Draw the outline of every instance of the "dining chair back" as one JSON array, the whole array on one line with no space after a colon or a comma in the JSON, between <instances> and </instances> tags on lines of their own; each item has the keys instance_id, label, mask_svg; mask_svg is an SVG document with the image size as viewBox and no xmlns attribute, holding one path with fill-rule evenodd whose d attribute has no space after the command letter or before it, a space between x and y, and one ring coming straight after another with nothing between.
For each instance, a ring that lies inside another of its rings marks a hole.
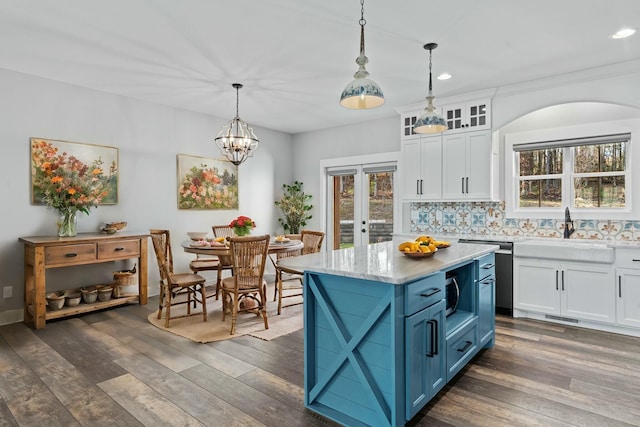
<instances>
[{"instance_id":1,"label":"dining chair back","mask_svg":"<svg viewBox=\"0 0 640 427\"><path fill-rule=\"evenodd\" d=\"M251 311L263 317L265 329L269 329L266 307L266 282L264 278L264 273L270 237L269 235L257 236L231 237L230 242L231 255L233 268L233 276L222 279L222 289L223 315L221 319L225 320L226 314L231 313L232 320L230 334L235 335L238 312Z\"/></svg>"},{"instance_id":2,"label":"dining chair back","mask_svg":"<svg viewBox=\"0 0 640 427\"><path fill-rule=\"evenodd\" d=\"M221 283L222 279L223 271L233 271L232 261L230 256L219 256L218 259L217 271L216 288L215 297L216 295L216 301L219 297L219 294L221 290ZM212 229L214 237L218 238L223 237L227 239L234 236L234 231L232 226L226 225L213 225Z\"/></svg>"},{"instance_id":3,"label":"dining chair back","mask_svg":"<svg viewBox=\"0 0 640 427\"><path fill-rule=\"evenodd\" d=\"M201 303L202 309L203 321L207 322L205 279L203 276L191 273L175 273L174 270L172 250L169 230L163 229L151 229L150 233L159 269L160 279L160 294L158 312L158 319L162 318L162 310L165 309L165 327L169 328L169 320L201 313L198 312L191 313L191 302ZM171 316L171 307L176 305L186 304L186 314L177 316ZM186 294L186 299L181 298L177 300L175 298Z\"/></svg>"},{"instance_id":4,"label":"dining chair back","mask_svg":"<svg viewBox=\"0 0 640 427\"><path fill-rule=\"evenodd\" d=\"M234 232L233 227L232 227L228 225L214 225L213 227L212 225L212 230L215 237L222 237L229 238L234 236Z\"/></svg>"},{"instance_id":5,"label":"dining chair back","mask_svg":"<svg viewBox=\"0 0 640 427\"><path fill-rule=\"evenodd\" d=\"M283 298L288 298L299 297L303 295L303 272L293 269L284 267L278 263L280 260L291 256L290 254L284 253L278 256L278 261L275 266L276 270L276 282L274 300L277 294L278 304L277 314L280 315L282 308L300 304L304 301L300 300L284 306L282 302ZM319 252L321 248L325 233L320 231L302 230L300 237L304 245L300 253L293 253L293 256L300 255L304 255Z\"/></svg>"}]
</instances>

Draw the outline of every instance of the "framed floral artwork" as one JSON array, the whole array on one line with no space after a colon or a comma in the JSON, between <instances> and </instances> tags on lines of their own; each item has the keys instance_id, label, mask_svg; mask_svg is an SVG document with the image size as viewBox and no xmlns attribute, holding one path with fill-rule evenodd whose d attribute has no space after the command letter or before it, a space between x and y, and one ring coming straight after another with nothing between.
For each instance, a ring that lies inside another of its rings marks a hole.
<instances>
[{"instance_id":1,"label":"framed floral artwork","mask_svg":"<svg viewBox=\"0 0 640 427\"><path fill-rule=\"evenodd\" d=\"M201 157L183 154L177 154L178 194L178 209L198 209L217 210L238 209L238 167L227 160Z\"/></svg>"},{"instance_id":2,"label":"framed floral artwork","mask_svg":"<svg viewBox=\"0 0 640 427\"><path fill-rule=\"evenodd\" d=\"M72 208L88 213L88 209L97 205L110 205L118 203L118 190L119 152L117 147L97 145L40 138L30 138L31 162L31 188L32 204L45 204L59 210Z\"/></svg>"}]
</instances>

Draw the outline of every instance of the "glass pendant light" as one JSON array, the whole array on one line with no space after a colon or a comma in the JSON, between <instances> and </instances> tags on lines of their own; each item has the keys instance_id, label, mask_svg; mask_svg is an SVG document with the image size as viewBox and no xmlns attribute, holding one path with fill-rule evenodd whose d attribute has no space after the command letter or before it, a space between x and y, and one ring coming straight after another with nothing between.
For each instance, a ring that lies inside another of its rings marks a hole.
<instances>
[{"instance_id":1,"label":"glass pendant light","mask_svg":"<svg viewBox=\"0 0 640 427\"><path fill-rule=\"evenodd\" d=\"M438 47L437 43L429 43L424 45L424 49L429 51L429 90L427 98L426 96L427 105L422 114L417 120L414 125L413 130L416 133L426 134L443 132L448 129L446 122L443 116L436 111L433 103L434 97L432 94L432 50Z\"/></svg>"},{"instance_id":2,"label":"glass pendant light","mask_svg":"<svg viewBox=\"0 0 640 427\"><path fill-rule=\"evenodd\" d=\"M354 80L349 83L342 92L340 100L340 105L347 108L354 109L368 109L378 107L384 103L384 96L382 91L376 82L368 78L369 74L365 67L368 62L368 58L365 55L364 28L366 22L364 18L364 0L361 0L361 16L359 23L361 28L360 45L360 54L355 62L358 64L359 68L354 75Z\"/></svg>"},{"instance_id":3,"label":"glass pendant light","mask_svg":"<svg viewBox=\"0 0 640 427\"><path fill-rule=\"evenodd\" d=\"M235 165L239 165L249 157L253 157L253 152L258 148L259 141L255 135L252 128L247 125L248 124L239 118L239 90L244 86L238 82L231 85L236 89L236 116L230 121L222 126L215 140L216 144L224 156Z\"/></svg>"}]
</instances>

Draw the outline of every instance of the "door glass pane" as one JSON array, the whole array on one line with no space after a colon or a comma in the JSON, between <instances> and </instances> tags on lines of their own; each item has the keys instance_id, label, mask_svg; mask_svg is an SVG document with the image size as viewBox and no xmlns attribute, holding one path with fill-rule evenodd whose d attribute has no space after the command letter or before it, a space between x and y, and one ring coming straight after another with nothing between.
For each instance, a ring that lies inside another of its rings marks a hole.
<instances>
[{"instance_id":1,"label":"door glass pane","mask_svg":"<svg viewBox=\"0 0 640 427\"><path fill-rule=\"evenodd\" d=\"M346 175L342 176L333 176L334 186L333 216L334 220L334 235L333 249L347 248L354 246L354 175Z\"/></svg>"},{"instance_id":2,"label":"door glass pane","mask_svg":"<svg viewBox=\"0 0 640 427\"><path fill-rule=\"evenodd\" d=\"M371 173L367 174L368 190L368 208L369 216L368 221L369 239L369 243L374 243L388 241L392 240L393 226L393 172L385 172L381 173Z\"/></svg>"}]
</instances>

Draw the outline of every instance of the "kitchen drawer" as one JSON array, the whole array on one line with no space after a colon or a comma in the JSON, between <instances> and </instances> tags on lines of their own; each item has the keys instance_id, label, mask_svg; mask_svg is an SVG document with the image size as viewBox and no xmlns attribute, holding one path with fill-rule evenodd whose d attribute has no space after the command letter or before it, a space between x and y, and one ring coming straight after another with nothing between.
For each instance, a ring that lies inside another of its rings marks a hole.
<instances>
[{"instance_id":1,"label":"kitchen drawer","mask_svg":"<svg viewBox=\"0 0 640 427\"><path fill-rule=\"evenodd\" d=\"M482 257L478 259L478 279L481 280L489 276L495 276L495 257L493 253L491 253Z\"/></svg>"},{"instance_id":2,"label":"kitchen drawer","mask_svg":"<svg viewBox=\"0 0 640 427\"><path fill-rule=\"evenodd\" d=\"M640 249L615 248L615 266L618 268L633 268L640 269Z\"/></svg>"},{"instance_id":3,"label":"kitchen drawer","mask_svg":"<svg viewBox=\"0 0 640 427\"><path fill-rule=\"evenodd\" d=\"M83 244L79 244L56 246L50 246L45 248L45 265L49 266L54 265L68 265L81 264L93 261L96 259L96 245L93 243L87 243Z\"/></svg>"},{"instance_id":4,"label":"kitchen drawer","mask_svg":"<svg viewBox=\"0 0 640 427\"><path fill-rule=\"evenodd\" d=\"M461 368L465 366L474 355L478 344L477 321L478 320L474 319L447 339L447 350L446 354L447 362L447 382L459 372Z\"/></svg>"},{"instance_id":5,"label":"kitchen drawer","mask_svg":"<svg viewBox=\"0 0 640 427\"><path fill-rule=\"evenodd\" d=\"M99 260L120 259L125 259L139 256L140 252L140 240L136 239L137 240L124 240L111 242L107 241L98 243L98 252L97 257Z\"/></svg>"},{"instance_id":6,"label":"kitchen drawer","mask_svg":"<svg viewBox=\"0 0 640 427\"><path fill-rule=\"evenodd\" d=\"M421 280L408 284L405 294L405 316L411 315L423 309L432 305L445 298L445 276L443 272L438 272Z\"/></svg>"}]
</instances>

